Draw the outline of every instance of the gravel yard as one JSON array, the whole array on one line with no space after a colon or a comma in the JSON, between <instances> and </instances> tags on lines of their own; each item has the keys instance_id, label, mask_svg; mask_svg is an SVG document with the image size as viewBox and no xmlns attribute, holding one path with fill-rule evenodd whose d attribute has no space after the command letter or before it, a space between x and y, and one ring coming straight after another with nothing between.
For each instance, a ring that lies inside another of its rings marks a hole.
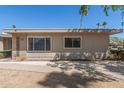
<instances>
[{"instance_id":1,"label":"gravel yard","mask_svg":"<svg viewBox=\"0 0 124 93\"><path fill-rule=\"evenodd\" d=\"M5 88L45 88L43 87L52 88L62 87L71 88L123 88L124 86L124 62L122 61L102 61L98 62L84 61L69 61L45 62L29 62L24 61L22 62L8 62L4 61L6 62L0 62L0 87Z\"/></svg>"},{"instance_id":2,"label":"gravel yard","mask_svg":"<svg viewBox=\"0 0 124 93\"><path fill-rule=\"evenodd\" d=\"M124 82L123 80L119 80L117 81L107 77L108 76L102 76L102 78L100 79L96 79L84 77L81 77L81 75L77 73L76 74L74 73L70 75L65 73L59 72L44 73L38 72L21 71L9 70L2 70L1 68L0 73L0 87L5 88L32 88L49 87L90 87L94 88L99 87L97 88L102 87L107 87L105 88L115 87L113 88L120 87L118 88L124 87Z\"/></svg>"}]
</instances>

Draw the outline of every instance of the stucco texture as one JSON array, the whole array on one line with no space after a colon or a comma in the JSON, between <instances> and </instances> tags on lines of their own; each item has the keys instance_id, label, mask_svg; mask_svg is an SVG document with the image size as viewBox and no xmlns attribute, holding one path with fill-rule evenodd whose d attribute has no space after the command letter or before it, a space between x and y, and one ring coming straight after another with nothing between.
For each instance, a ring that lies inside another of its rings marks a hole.
<instances>
[{"instance_id":1,"label":"stucco texture","mask_svg":"<svg viewBox=\"0 0 124 93\"><path fill-rule=\"evenodd\" d=\"M40 33L16 33L12 34L12 58L14 59L18 59L18 58L22 60L45 60L62 59L86 59L101 58L105 57L106 52L107 52L109 41L109 34L105 33L80 33L74 32L68 33L42 33L38 32ZM27 38L31 36L50 36L52 41L51 44L51 51L47 52L28 52L27 49ZM65 49L64 46L64 37L66 36L77 36L81 37L81 48L79 49ZM20 44L19 49L19 53L20 53L18 57L16 55L16 37L20 37L19 42Z\"/></svg>"}]
</instances>

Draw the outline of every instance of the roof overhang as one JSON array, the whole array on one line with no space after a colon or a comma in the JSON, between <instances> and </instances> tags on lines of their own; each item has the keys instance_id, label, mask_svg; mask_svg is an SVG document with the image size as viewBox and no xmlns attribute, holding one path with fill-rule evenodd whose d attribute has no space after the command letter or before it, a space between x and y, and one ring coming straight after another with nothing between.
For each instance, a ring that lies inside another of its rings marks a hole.
<instances>
[{"instance_id":1,"label":"roof overhang","mask_svg":"<svg viewBox=\"0 0 124 93\"><path fill-rule=\"evenodd\" d=\"M0 37L5 38L12 38L12 35L7 33L3 34L0 34Z\"/></svg>"},{"instance_id":2,"label":"roof overhang","mask_svg":"<svg viewBox=\"0 0 124 93\"><path fill-rule=\"evenodd\" d=\"M119 33L123 32L123 29L61 29L51 28L47 29L33 28L21 29L23 28L17 29L10 29L8 28L3 30L5 31L3 32L11 34L16 33L106 33L110 34L110 35Z\"/></svg>"}]
</instances>

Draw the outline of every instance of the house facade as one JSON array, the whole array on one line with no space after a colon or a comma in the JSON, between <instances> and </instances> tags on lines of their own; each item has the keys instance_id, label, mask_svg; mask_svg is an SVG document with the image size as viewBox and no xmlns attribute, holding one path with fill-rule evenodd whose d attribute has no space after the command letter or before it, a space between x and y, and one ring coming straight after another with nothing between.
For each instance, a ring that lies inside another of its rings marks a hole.
<instances>
[{"instance_id":1,"label":"house facade","mask_svg":"<svg viewBox=\"0 0 124 93\"><path fill-rule=\"evenodd\" d=\"M4 33L0 34L0 51L11 50L12 48L12 35L11 34L7 34Z\"/></svg>"},{"instance_id":2,"label":"house facade","mask_svg":"<svg viewBox=\"0 0 124 93\"><path fill-rule=\"evenodd\" d=\"M68 60L77 59L89 59L87 60L94 59L102 59L106 58L109 44L109 35L118 33L122 32L122 29L4 29L4 33L5 32L12 35L12 59L15 60L53 60L70 59Z\"/></svg>"}]
</instances>

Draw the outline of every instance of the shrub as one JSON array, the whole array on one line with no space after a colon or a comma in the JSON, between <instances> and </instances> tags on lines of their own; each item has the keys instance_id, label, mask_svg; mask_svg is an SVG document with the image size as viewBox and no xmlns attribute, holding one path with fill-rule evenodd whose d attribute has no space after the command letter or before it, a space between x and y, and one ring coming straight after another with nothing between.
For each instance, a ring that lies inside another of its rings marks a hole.
<instances>
[{"instance_id":1,"label":"shrub","mask_svg":"<svg viewBox=\"0 0 124 93\"><path fill-rule=\"evenodd\" d=\"M114 59L120 60L124 59L124 50L110 50L110 52L111 54L109 55L113 55Z\"/></svg>"},{"instance_id":2,"label":"shrub","mask_svg":"<svg viewBox=\"0 0 124 93\"><path fill-rule=\"evenodd\" d=\"M12 56L11 55L11 50L3 50L5 51L0 51L0 58L4 58Z\"/></svg>"},{"instance_id":3,"label":"shrub","mask_svg":"<svg viewBox=\"0 0 124 93\"><path fill-rule=\"evenodd\" d=\"M0 53L0 58L4 58L4 54L2 53Z\"/></svg>"}]
</instances>

